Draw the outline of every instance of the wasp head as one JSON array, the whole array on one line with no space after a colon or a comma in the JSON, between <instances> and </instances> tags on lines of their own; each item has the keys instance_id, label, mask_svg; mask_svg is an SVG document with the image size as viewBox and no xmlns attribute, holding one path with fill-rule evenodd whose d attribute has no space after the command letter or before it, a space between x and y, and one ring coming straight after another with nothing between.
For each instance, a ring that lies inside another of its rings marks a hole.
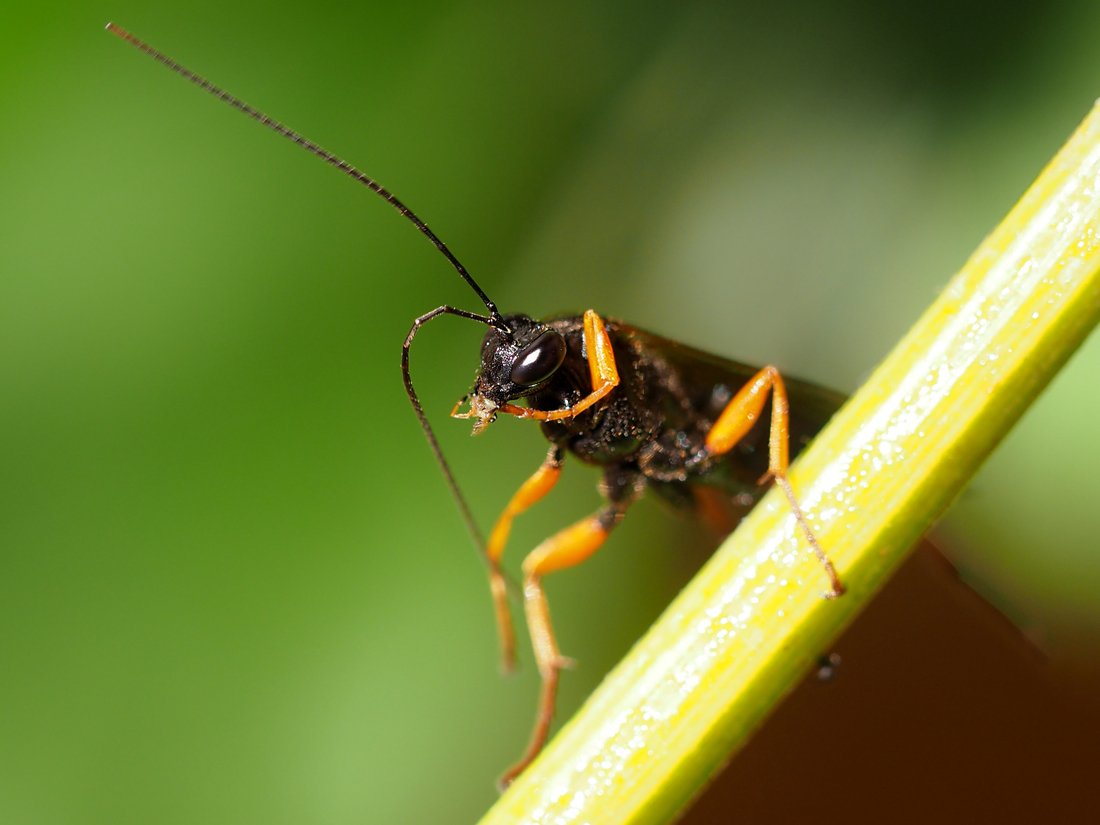
<instances>
[{"instance_id":1,"label":"wasp head","mask_svg":"<svg viewBox=\"0 0 1100 825\"><path fill-rule=\"evenodd\" d=\"M512 332L511 337L491 326L483 340L481 348L481 362L472 393L464 400L469 402L469 411L458 416L475 418L474 433L480 432L494 420L498 409L507 402L534 394L544 388L565 359L567 349L565 339L556 330L525 315L511 315L504 319Z\"/></svg>"}]
</instances>

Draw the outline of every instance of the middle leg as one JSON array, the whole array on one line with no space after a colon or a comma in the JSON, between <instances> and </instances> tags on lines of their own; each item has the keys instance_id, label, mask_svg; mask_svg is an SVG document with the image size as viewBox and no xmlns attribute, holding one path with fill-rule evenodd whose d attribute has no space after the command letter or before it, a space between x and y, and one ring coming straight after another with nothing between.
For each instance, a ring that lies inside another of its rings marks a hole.
<instances>
[{"instance_id":1,"label":"middle leg","mask_svg":"<svg viewBox=\"0 0 1100 825\"><path fill-rule=\"evenodd\" d=\"M553 629L548 602L542 584L543 577L550 573L578 565L587 559L600 548L613 528L619 523L640 489L637 480L632 474L608 474L602 487L610 502L595 514L566 528L544 542L528 555L523 564L523 584L525 612L542 686L535 723L529 744L521 759L502 776L501 784L506 786L530 764L542 749L548 738L556 701L557 689L561 670L569 665L569 660L562 656Z\"/></svg>"},{"instance_id":2,"label":"middle leg","mask_svg":"<svg viewBox=\"0 0 1100 825\"><path fill-rule=\"evenodd\" d=\"M554 486L560 477L563 458L562 450L556 446L551 446L541 466L516 492L494 526L487 545L486 554L489 565L490 588L492 596L500 641L502 672L511 672L515 666L515 641L507 595L507 583L501 568L501 561L514 518L546 495Z\"/></svg>"}]
</instances>

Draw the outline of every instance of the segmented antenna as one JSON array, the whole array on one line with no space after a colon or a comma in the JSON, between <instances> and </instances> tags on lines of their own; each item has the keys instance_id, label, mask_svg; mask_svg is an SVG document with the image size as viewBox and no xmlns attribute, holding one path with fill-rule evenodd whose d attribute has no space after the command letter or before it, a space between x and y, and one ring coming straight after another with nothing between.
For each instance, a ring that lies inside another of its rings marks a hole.
<instances>
[{"instance_id":1,"label":"segmented antenna","mask_svg":"<svg viewBox=\"0 0 1100 825\"><path fill-rule=\"evenodd\" d=\"M403 345L402 352L402 369L405 388L415 413L473 540L483 556L487 558L484 538L461 491L431 427L412 383L409 365L410 346L417 332L425 323L444 314L448 314L480 322L495 328L511 340L512 332L495 305L449 249L430 228L394 195L372 178L335 155L191 71L114 23L107 23L107 30L153 58L174 72L266 127L281 135L365 186L384 199L426 236L453 266L460 276L475 292L490 312L485 316L449 306L442 306L416 319Z\"/></svg>"},{"instance_id":2,"label":"segmented antenna","mask_svg":"<svg viewBox=\"0 0 1100 825\"><path fill-rule=\"evenodd\" d=\"M184 78L266 127L293 142L368 188L381 197L412 223L433 243L482 301L489 311L489 324L510 337L512 332L505 323L495 304L480 287L462 264L442 241L425 223L391 192L360 170L311 141L188 69L111 21L106 26L106 30L132 45Z\"/></svg>"}]
</instances>

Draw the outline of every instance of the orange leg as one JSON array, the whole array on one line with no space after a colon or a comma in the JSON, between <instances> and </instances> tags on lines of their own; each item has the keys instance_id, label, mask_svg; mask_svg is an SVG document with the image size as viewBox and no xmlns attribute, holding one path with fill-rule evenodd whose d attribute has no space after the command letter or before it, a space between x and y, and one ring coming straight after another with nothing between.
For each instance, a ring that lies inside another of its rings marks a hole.
<instances>
[{"instance_id":1,"label":"orange leg","mask_svg":"<svg viewBox=\"0 0 1100 825\"><path fill-rule=\"evenodd\" d=\"M767 365L759 371L729 402L707 435L705 443L707 454L722 455L731 449L744 437L760 416L770 391L772 396L772 411L769 439L769 468L761 483L771 479L781 488L788 500L797 520L830 580L831 591L826 595L830 599L844 594L844 588L831 562L821 547L806 518L787 477L789 449L789 404L784 383L777 369Z\"/></svg>"},{"instance_id":2,"label":"orange leg","mask_svg":"<svg viewBox=\"0 0 1100 825\"><path fill-rule=\"evenodd\" d=\"M560 671L570 662L561 655L553 629L548 603L541 581L546 574L577 565L591 556L604 542L610 531L622 518L628 502L622 501L610 504L595 515L578 522L546 540L527 556L523 565L525 610L542 686L536 720L529 745L520 760L503 775L500 782L505 787L532 762L547 741L554 711Z\"/></svg>"},{"instance_id":3,"label":"orange leg","mask_svg":"<svg viewBox=\"0 0 1100 825\"><path fill-rule=\"evenodd\" d=\"M540 468L522 484L498 519L490 535L486 550L489 563L490 587L494 604L501 649L501 666L503 671L511 672L515 665L515 637L507 597L506 580L501 570L500 563L514 518L546 495L554 486L560 476L562 463L562 453L558 447L552 446Z\"/></svg>"},{"instance_id":4,"label":"orange leg","mask_svg":"<svg viewBox=\"0 0 1100 825\"><path fill-rule=\"evenodd\" d=\"M571 418L581 413L605 397L618 385L620 380L610 340L603 321L594 310L587 310L584 315L584 337L586 348L586 354L592 385L592 392L572 407L549 411L536 410L511 404L503 404L498 411L515 415L521 418L531 418L539 420L559 420Z\"/></svg>"}]
</instances>

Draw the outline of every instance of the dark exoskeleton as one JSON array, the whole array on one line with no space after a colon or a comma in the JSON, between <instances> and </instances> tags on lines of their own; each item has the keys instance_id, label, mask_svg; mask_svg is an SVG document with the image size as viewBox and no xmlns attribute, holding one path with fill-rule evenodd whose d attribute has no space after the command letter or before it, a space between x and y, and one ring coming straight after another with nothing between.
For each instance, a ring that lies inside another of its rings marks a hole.
<instances>
[{"instance_id":1,"label":"dark exoskeleton","mask_svg":"<svg viewBox=\"0 0 1100 825\"><path fill-rule=\"evenodd\" d=\"M473 420L476 434L502 413L540 420L542 431L552 445L543 464L513 498L498 521L486 546L505 667L512 667L514 641L500 561L513 518L543 496L557 480L566 453L602 468L601 491L608 502L596 513L543 542L524 561L523 601L544 689L535 728L527 753L503 778L507 783L538 754L548 735L560 670L567 663L558 650L541 581L544 574L580 563L597 549L643 490L650 489L676 506L705 509L707 491L720 493L733 506L719 511L719 517L745 513L758 499L762 481L773 479L783 488L804 531L830 577L830 597L842 593L840 581L809 527L786 478L788 442L798 451L844 400L838 394L807 383L784 381L773 367L758 369L712 355L589 311L583 317L567 316L540 322L522 314L501 317L501 327L490 326L481 346L481 365L472 391L451 414ZM752 427L761 416L770 419L771 427Z\"/></svg>"},{"instance_id":2,"label":"dark exoskeleton","mask_svg":"<svg viewBox=\"0 0 1100 825\"><path fill-rule=\"evenodd\" d=\"M522 759L503 778L510 782L537 754L548 736L560 670L566 662L559 653L540 579L548 573L578 564L596 551L641 491L649 489L678 505L696 505L699 490L716 490L743 512L755 502L762 482L770 479L782 488L803 531L829 578L831 597L844 592L838 576L814 536L787 479L789 441L797 451L840 404L840 396L808 384L784 381L773 366L758 370L681 345L593 312L541 322L522 315L503 315L449 249L402 201L360 170L192 72L113 23L107 29L214 96L325 161L383 198L428 237L485 305L486 315L444 305L416 319L402 347L402 371L407 394L477 546L487 558L505 665L511 666L515 650L506 583L499 564L513 518L543 496L557 481L566 452L603 468L602 490L608 502L598 513L565 529L538 546L524 561L523 599L543 689L531 744ZM552 445L542 465L512 498L488 538L484 540L439 447L412 384L408 361L411 343L422 325L445 314L481 322L489 328L482 345L480 369L465 412L451 411L456 417L475 418L475 433L503 414L538 420ZM765 414L771 426L752 427Z\"/></svg>"}]
</instances>

